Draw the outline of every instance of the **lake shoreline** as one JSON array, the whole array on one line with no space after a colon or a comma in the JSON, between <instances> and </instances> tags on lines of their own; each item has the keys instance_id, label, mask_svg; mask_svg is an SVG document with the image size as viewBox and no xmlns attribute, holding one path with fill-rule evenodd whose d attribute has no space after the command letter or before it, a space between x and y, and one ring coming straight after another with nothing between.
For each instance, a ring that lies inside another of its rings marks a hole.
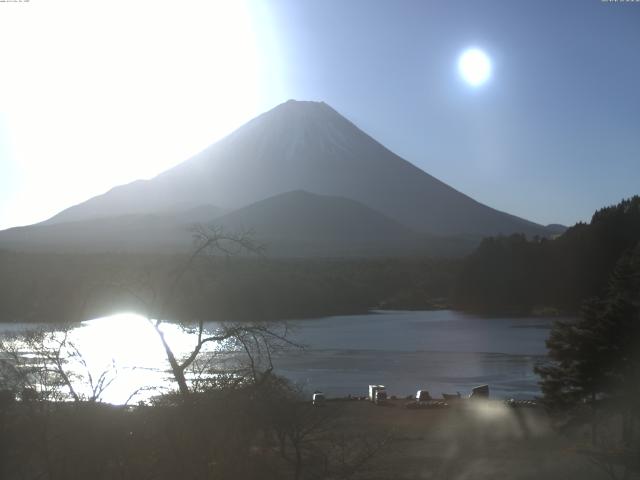
<instances>
[{"instance_id":1,"label":"lake shoreline","mask_svg":"<svg viewBox=\"0 0 640 480\"><path fill-rule=\"evenodd\" d=\"M488 383L495 398L531 398L540 394L534 367L546 358L545 342L554 317L487 318L451 310L409 311L375 310L365 315L348 315L286 321L287 339L304 349L291 347L273 354L272 359L275 373L287 378L305 392L320 390L332 397L366 394L368 384L385 384L390 393L403 397L420 389L430 390L432 396L459 391L466 394L475 386ZM119 369L119 376L108 401L116 403L136 388L148 385L165 385L166 355L155 331L145 318L130 313L78 323L70 332L71 338L91 363L100 367L114 360ZM163 326L169 343L177 356L185 355L193 349L194 337L174 323L165 322ZM32 329L35 324L0 324L0 333L17 334L21 328ZM214 332L219 324L208 321L204 327ZM49 324L36 327L51 328Z\"/></svg>"}]
</instances>

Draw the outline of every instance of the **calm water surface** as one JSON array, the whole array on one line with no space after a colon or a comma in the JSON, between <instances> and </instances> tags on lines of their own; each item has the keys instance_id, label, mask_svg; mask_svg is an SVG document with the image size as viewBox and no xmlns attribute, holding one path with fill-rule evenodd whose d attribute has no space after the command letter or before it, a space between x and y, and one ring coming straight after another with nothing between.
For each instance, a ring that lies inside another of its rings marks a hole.
<instances>
[{"instance_id":1,"label":"calm water surface","mask_svg":"<svg viewBox=\"0 0 640 480\"><path fill-rule=\"evenodd\" d=\"M446 310L442 311L381 311L364 315L338 316L289 322L291 339L306 349L283 352L273 359L277 372L300 384L308 391L321 390L330 396L365 395L368 384L385 384L391 394L408 395L420 388L429 390L433 396L459 391L465 395L475 385L489 383L492 397L530 398L540 393L532 367L546 357L545 341L552 323L551 318L501 318L481 317ZM166 389L173 385L167 381L166 362L162 347L155 333L145 319L128 313L84 322L71 332L71 338L83 355L89 367L96 372L115 367L113 381L103 397L106 402L123 403L140 387L160 386ZM177 354L186 354L193 344L192 337L174 325L164 324L165 335ZM0 335L18 331L32 326L0 323ZM149 390L141 390L133 400L149 396ZM218 324L210 323L207 328L214 330ZM221 348L212 344L212 351Z\"/></svg>"},{"instance_id":2,"label":"calm water surface","mask_svg":"<svg viewBox=\"0 0 640 480\"><path fill-rule=\"evenodd\" d=\"M468 315L453 310L409 312L395 311L378 312L367 315L343 316L292 322L297 340L310 346L307 351L289 353L278 361L280 372L311 390L318 388L330 395L365 394L368 384L385 384L391 394L404 395L413 393L420 388L429 390L433 396L459 391L465 395L473 386L489 383L493 397L530 398L539 394L538 379L532 370L535 364L545 359L546 351L545 344L553 319L547 318L491 318Z\"/></svg>"}]
</instances>

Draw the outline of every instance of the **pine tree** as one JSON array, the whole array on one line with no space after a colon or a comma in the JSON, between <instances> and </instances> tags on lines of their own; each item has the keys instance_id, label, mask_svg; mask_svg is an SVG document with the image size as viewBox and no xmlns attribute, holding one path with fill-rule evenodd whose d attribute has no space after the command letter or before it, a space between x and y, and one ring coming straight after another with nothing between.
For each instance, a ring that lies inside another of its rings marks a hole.
<instances>
[{"instance_id":1,"label":"pine tree","mask_svg":"<svg viewBox=\"0 0 640 480\"><path fill-rule=\"evenodd\" d=\"M563 321L555 323L547 343L550 360L547 364L538 366L535 371L542 377L541 388L544 396L543 401L553 412L569 414L569 418L577 419L586 414L590 414L592 425L592 442L596 444L596 413L600 409L616 413L626 419L623 430L624 443L629 444L633 439L633 427L640 417L639 403L640 395L640 242L635 249L624 254L618 262L610 280L606 295L601 299L595 299L585 304L581 318L573 321Z\"/></svg>"}]
</instances>

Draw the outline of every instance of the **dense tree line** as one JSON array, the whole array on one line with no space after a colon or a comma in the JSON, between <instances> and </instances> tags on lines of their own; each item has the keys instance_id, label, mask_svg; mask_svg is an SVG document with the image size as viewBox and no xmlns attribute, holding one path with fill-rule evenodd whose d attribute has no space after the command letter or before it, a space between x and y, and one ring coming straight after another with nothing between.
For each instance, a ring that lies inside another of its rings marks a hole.
<instances>
[{"instance_id":1,"label":"dense tree line","mask_svg":"<svg viewBox=\"0 0 640 480\"><path fill-rule=\"evenodd\" d=\"M585 299L603 295L607 285L607 281L619 259L640 242L640 197L635 196L616 205L597 210L589 224L579 223L555 239L536 238L528 239L521 235L491 237L484 240L475 252L465 259L456 282L453 304L465 309L489 312L510 312L529 313L538 309L550 307L560 311L577 313Z\"/></svg>"},{"instance_id":2,"label":"dense tree line","mask_svg":"<svg viewBox=\"0 0 640 480\"><path fill-rule=\"evenodd\" d=\"M613 478L637 478L640 474L640 409L638 400L640 391L640 243L636 248L623 254L617 263L602 296L585 302L580 318L555 322L547 342L550 360L535 369L541 377L541 386L546 406L567 426L588 424L591 428L591 445L583 451Z\"/></svg>"},{"instance_id":3,"label":"dense tree line","mask_svg":"<svg viewBox=\"0 0 640 480\"><path fill-rule=\"evenodd\" d=\"M181 281L179 294L167 311L169 318L187 319L205 314L207 319L245 320L283 319L366 312L372 308L429 308L447 301L457 266L457 261L420 258L380 259L269 259L268 253L261 257L218 257L206 261L199 259L194 272ZM136 254L53 254L0 251L0 322L53 322L85 319L120 311L140 311L142 307L136 296L147 296L164 289L175 271L186 260L184 255Z\"/></svg>"}]
</instances>

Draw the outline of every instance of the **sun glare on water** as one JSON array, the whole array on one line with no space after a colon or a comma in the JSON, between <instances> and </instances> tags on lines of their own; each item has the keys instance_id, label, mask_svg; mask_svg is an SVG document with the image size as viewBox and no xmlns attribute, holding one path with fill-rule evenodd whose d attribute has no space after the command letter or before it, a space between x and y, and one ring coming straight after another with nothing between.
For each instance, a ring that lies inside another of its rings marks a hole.
<instances>
[{"instance_id":1,"label":"sun glare on water","mask_svg":"<svg viewBox=\"0 0 640 480\"><path fill-rule=\"evenodd\" d=\"M136 314L124 313L83 322L80 327L72 330L69 338L72 344L78 346L83 361L87 365L79 367L78 375L86 375L89 371L95 379L104 373L110 383L101 396L101 400L117 404L145 399L176 388L171 379L165 351L152 323L146 318ZM195 343L194 336L176 324L165 322L160 327L173 352L179 358L192 350ZM221 345L210 342L203 351L205 352L217 350ZM77 387L82 390L82 381Z\"/></svg>"}]
</instances>

